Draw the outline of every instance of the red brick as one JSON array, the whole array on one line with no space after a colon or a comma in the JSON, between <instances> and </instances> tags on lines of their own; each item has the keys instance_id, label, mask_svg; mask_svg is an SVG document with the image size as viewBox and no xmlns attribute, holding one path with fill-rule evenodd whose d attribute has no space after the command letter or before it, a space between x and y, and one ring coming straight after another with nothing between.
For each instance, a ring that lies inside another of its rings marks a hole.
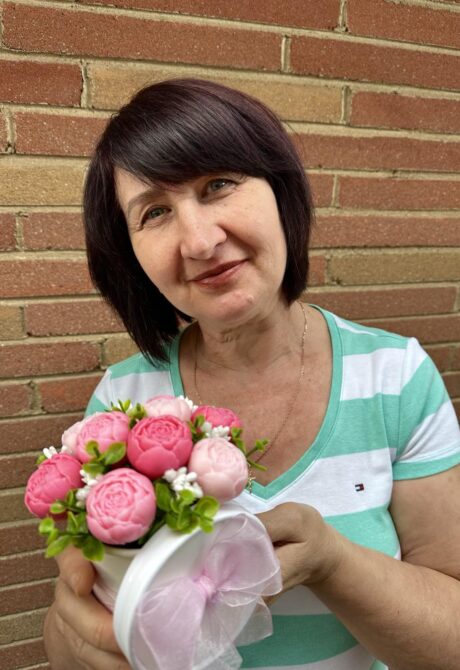
<instances>
[{"instance_id":1,"label":"red brick","mask_svg":"<svg viewBox=\"0 0 460 670\"><path fill-rule=\"evenodd\" d=\"M107 120L99 117L92 118L88 117L39 113L23 112L14 115L16 139L15 146L17 154L39 154L65 156L88 156L92 153L96 142L105 127Z\"/></svg>"},{"instance_id":2,"label":"red brick","mask_svg":"<svg viewBox=\"0 0 460 670\"><path fill-rule=\"evenodd\" d=\"M50 380L39 382L37 384L41 398L41 405L44 411L48 412L77 411L84 411L93 392L102 375L100 374L83 377L68 377L58 380Z\"/></svg>"},{"instance_id":3,"label":"red brick","mask_svg":"<svg viewBox=\"0 0 460 670\"><path fill-rule=\"evenodd\" d=\"M41 550L18 556L7 557L2 560L2 570L0 574L0 585L5 586L15 584L19 584L33 580L39 580L54 577L58 574L57 566L54 560L45 558L43 550ZM42 547L46 547L44 541Z\"/></svg>"},{"instance_id":4,"label":"red brick","mask_svg":"<svg viewBox=\"0 0 460 670\"><path fill-rule=\"evenodd\" d=\"M75 342L61 341L61 342L6 344L0 343L0 368L4 377L16 377L36 375L90 371L97 369L99 364L99 345L94 342Z\"/></svg>"},{"instance_id":5,"label":"red brick","mask_svg":"<svg viewBox=\"0 0 460 670\"><path fill-rule=\"evenodd\" d=\"M30 515L23 502L24 495L22 492L10 491L0 491L0 522L4 523L9 523L13 521L30 520Z\"/></svg>"},{"instance_id":6,"label":"red brick","mask_svg":"<svg viewBox=\"0 0 460 670\"><path fill-rule=\"evenodd\" d=\"M310 256L310 263L308 277L308 282L310 286L321 285L325 283L326 279L326 261L325 257L321 256Z\"/></svg>"},{"instance_id":7,"label":"red brick","mask_svg":"<svg viewBox=\"0 0 460 670\"><path fill-rule=\"evenodd\" d=\"M0 457L0 489L7 489L26 485L27 480L34 470L37 457L37 453L34 454L5 456ZM0 575L0 586L2 584Z\"/></svg>"},{"instance_id":8,"label":"red brick","mask_svg":"<svg viewBox=\"0 0 460 670\"><path fill-rule=\"evenodd\" d=\"M454 351L451 363L451 369L460 370L460 347L456 347Z\"/></svg>"},{"instance_id":9,"label":"red brick","mask_svg":"<svg viewBox=\"0 0 460 670\"><path fill-rule=\"evenodd\" d=\"M445 316L428 316L416 317L408 319L400 318L379 320L377 321L366 321L363 323L376 327L398 333L405 336L412 336L417 338L423 343L435 343L450 342L458 340L458 334L460 331L460 315L447 315Z\"/></svg>"},{"instance_id":10,"label":"red brick","mask_svg":"<svg viewBox=\"0 0 460 670\"><path fill-rule=\"evenodd\" d=\"M448 392L451 398L455 398L460 397L460 372L451 372L443 375L444 382L446 386Z\"/></svg>"},{"instance_id":11,"label":"red brick","mask_svg":"<svg viewBox=\"0 0 460 670\"><path fill-rule=\"evenodd\" d=\"M30 407L31 395L31 390L29 386L25 384L0 384L0 416L4 417L24 413L28 411Z\"/></svg>"},{"instance_id":12,"label":"red brick","mask_svg":"<svg viewBox=\"0 0 460 670\"><path fill-rule=\"evenodd\" d=\"M24 611L29 611L49 606L53 600L54 592L54 585L51 579L37 583L33 583L22 586L14 586L5 588L1 591L0 606L0 616L4 616Z\"/></svg>"},{"instance_id":13,"label":"red brick","mask_svg":"<svg viewBox=\"0 0 460 670\"><path fill-rule=\"evenodd\" d=\"M13 215L9 214L0 214L0 251L4 251L11 250L15 249L16 245L15 232L15 220Z\"/></svg>"},{"instance_id":14,"label":"red brick","mask_svg":"<svg viewBox=\"0 0 460 670\"><path fill-rule=\"evenodd\" d=\"M291 0L286 3L281 3L277 0L266 0L254 3L237 0L229 0L225 2L217 2L210 0L80 0L80 4L93 5L113 6L131 9L144 9L151 11L196 15L200 16L233 19L241 21L252 21L277 25L296 26L302 28L330 30L336 27L338 19L340 4L339 0L324 0L320 3L315 0Z\"/></svg>"},{"instance_id":15,"label":"red brick","mask_svg":"<svg viewBox=\"0 0 460 670\"><path fill-rule=\"evenodd\" d=\"M339 177L339 202L342 207L385 210L447 210L460 208L460 181L435 179L412 179L393 177L387 178L375 177L371 178L363 177Z\"/></svg>"},{"instance_id":16,"label":"red brick","mask_svg":"<svg viewBox=\"0 0 460 670\"><path fill-rule=\"evenodd\" d=\"M2 429L2 443L1 452L4 454L12 454L20 452L37 452L47 447L52 446L60 447L62 433L71 425L82 418L82 410L80 412L63 416L49 416L45 415L26 418L19 420L4 421L0 424ZM89 393L85 401L89 400ZM90 392L94 389L95 383Z\"/></svg>"},{"instance_id":17,"label":"red brick","mask_svg":"<svg viewBox=\"0 0 460 670\"><path fill-rule=\"evenodd\" d=\"M335 247L339 248L348 247L390 247L413 246L458 246L460 238L460 219L440 216L424 217L380 216L378 214L374 216L341 214L329 216L324 215L318 216L312 232L311 247Z\"/></svg>"},{"instance_id":18,"label":"red brick","mask_svg":"<svg viewBox=\"0 0 460 670\"><path fill-rule=\"evenodd\" d=\"M76 106L80 104L82 85L82 76L79 66L71 64L36 62L29 59L16 61L0 59L0 66L2 74L0 81L0 98L1 102Z\"/></svg>"},{"instance_id":19,"label":"red brick","mask_svg":"<svg viewBox=\"0 0 460 670\"><path fill-rule=\"evenodd\" d=\"M47 249L60 250L79 250L85 248L83 223L80 214L68 213L61 212L55 213L44 213L39 212L25 214L20 218L25 250L43 250Z\"/></svg>"},{"instance_id":20,"label":"red brick","mask_svg":"<svg viewBox=\"0 0 460 670\"><path fill-rule=\"evenodd\" d=\"M314 207L327 207L332 204L332 200L334 180L333 176L322 174L309 174L308 179L310 183L313 197Z\"/></svg>"},{"instance_id":21,"label":"red brick","mask_svg":"<svg viewBox=\"0 0 460 670\"><path fill-rule=\"evenodd\" d=\"M450 312L454 309L457 291L455 287L438 287L404 288L346 290L342 289L321 291L308 290L306 294L308 301L349 319L364 319L403 316L422 315Z\"/></svg>"},{"instance_id":22,"label":"red brick","mask_svg":"<svg viewBox=\"0 0 460 670\"><path fill-rule=\"evenodd\" d=\"M358 126L424 130L429 131L452 133L460 133L460 101L449 99L403 95L396 92L388 93L379 93L364 91L358 91L353 94L350 121L351 125Z\"/></svg>"},{"instance_id":23,"label":"red brick","mask_svg":"<svg viewBox=\"0 0 460 670\"><path fill-rule=\"evenodd\" d=\"M6 670L13 670L41 662L47 660L42 639L32 640L21 641L14 644L0 647L0 667Z\"/></svg>"},{"instance_id":24,"label":"red brick","mask_svg":"<svg viewBox=\"0 0 460 670\"><path fill-rule=\"evenodd\" d=\"M0 297L14 297L45 296L94 293L95 292L90 280L85 260L69 259L67 260L44 259L28 260L24 259L18 260L0 260Z\"/></svg>"},{"instance_id":25,"label":"red brick","mask_svg":"<svg viewBox=\"0 0 460 670\"><path fill-rule=\"evenodd\" d=\"M119 320L107 304L99 300L83 301L74 300L67 302L48 303L42 304L36 303L25 306L25 318L26 332L30 335L36 336L55 335L67 335L89 333L122 332L124 328Z\"/></svg>"},{"instance_id":26,"label":"red brick","mask_svg":"<svg viewBox=\"0 0 460 670\"><path fill-rule=\"evenodd\" d=\"M195 25L170 21L160 21L150 18L140 18L110 13L99 14L75 9L42 7L5 3L3 13L3 43L8 48L39 52L86 56L113 57L226 66L264 70L279 70L281 58L281 36L275 33L204 25Z\"/></svg>"},{"instance_id":27,"label":"red brick","mask_svg":"<svg viewBox=\"0 0 460 670\"><path fill-rule=\"evenodd\" d=\"M0 153L6 153L8 150L8 140L7 123L6 116L2 113L0 113Z\"/></svg>"},{"instance_id":28,"label":"red brick","mask_svg":"<svg viewBox=\"0 0 460 670\"><path fill-rule=\"evenodd\" d=\"M300 134L295 137L305 166L311 168L374 169L411 169L437 171L460 171L460 142L442 142L435 140L425 140L379 136L351 136L335 135L330 132L326 135Z\"/></svg>"},{"instance_id":29,"label":"red brick","mask_svg":"<svg viewBox=\"0 0 460 670\"><path fill-rule=\"evenodd\" d=\"M430 53L393 46L383 46L367 43L360 43L345 37L334 39L304 36L293 36L291 40L291 52L290 63L292 73L339 79L377 82L391 84L401 84L439 89L457 90L460 86L460 57L444 53Z\"/></svg>"},{"instance_id":30,"label":"red brick","mask_svg":"<svg viewBox=\"0 0 460 670\"><path fill-rule=\"evenodd\" d=\"M0 528L0 544L2 556L24 552L43 548L43 538L38 532L38 524L34 519L29 522L11 525L7 527Z\"/></svg>"},{"instance_id":31,"label":"red brick","mask_svg":"<svg viewBox=\"0 0 460 670\"><path fill-rule=\"evenodd\" d=\"M460 48L460 14L442 9L434 9L430 7L422 7L402 5L386 0L372 0L372 11L369 11L369 0L348 0L347 7L347 23L348 29L351 34L385 38L400 41L415 42L419 44Z\"/></svg>"},{"instance_id":32,"label":"red brick","mask_svg":"<svg viewBox=\"0 0 460 670\"><path fill-rule=\"evenodd\" d=\"M451 360L454 348L451 346L436 345L432 346L426 346L425 349L430 356L433 360L437 368L441 372L443 372L450 369Z\"/></svg>"}]
</instances>

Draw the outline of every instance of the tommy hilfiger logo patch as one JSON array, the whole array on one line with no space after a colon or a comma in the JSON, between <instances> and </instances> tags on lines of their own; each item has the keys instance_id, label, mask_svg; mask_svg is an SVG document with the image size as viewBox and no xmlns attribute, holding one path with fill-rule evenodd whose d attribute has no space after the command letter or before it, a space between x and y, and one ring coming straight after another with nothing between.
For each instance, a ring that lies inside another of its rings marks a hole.
<instances>
[{"instance_id":1,"label":"tommy hilfiger logo patch","mask_svg":"<svg viewBox=\"0 0 460 670\"><path fill-rule=\"evenodd\" d=\"M365 487L363 483L358 483L354 485L355 487L355 491L360 492L365 490Z\"/></svg>"}]
</instances>

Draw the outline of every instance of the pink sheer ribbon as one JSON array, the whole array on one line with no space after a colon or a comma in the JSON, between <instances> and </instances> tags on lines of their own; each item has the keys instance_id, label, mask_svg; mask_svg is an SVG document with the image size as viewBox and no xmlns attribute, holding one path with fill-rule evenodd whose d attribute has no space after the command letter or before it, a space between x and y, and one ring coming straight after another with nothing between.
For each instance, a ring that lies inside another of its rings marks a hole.
<instances>
[{"instance_id":1,"label":"pink sheer ribbon","mask_svg":"<svg viewBox=\"0 0 460 670\"><path fill-rule=\"evenodd\" d=\"M208 548L198 574L184 576L149 590L141 599L137 609L132 634L132 646L136 669L143 670L229 670L241 667L241 659L235 645L246 645L268 636L273 632L270 612L261 598L279 592L282 586L279 564L266 531L257 520L246 515L239 515L224 523L214 533L213 542Z\"/></svg>"}]
</instances>

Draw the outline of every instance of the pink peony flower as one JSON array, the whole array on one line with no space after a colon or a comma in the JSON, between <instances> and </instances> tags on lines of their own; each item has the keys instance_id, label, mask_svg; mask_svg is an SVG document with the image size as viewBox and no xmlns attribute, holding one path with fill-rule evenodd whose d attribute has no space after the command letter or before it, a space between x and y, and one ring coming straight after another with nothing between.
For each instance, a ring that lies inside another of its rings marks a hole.
<instances>
[{"instance_id":1,"label":"pink peony flower","mask_svg":"<svg viewBox=\"0 0 460 670\"><path fill-rule=\"evenodd\" d=\"M71 489L82 487L82 481L80 473L81 463L74 457L66 453L59 453L42 462L37 469L30 477L27 483L25 497L25 503L29 511L37 517L44 518L49 514L49 508L52 503L58 500L63 500Z\"/></svg>"},{"instance_id":2,"label":"pink peony flower","mask_svg":"<svg viewBox=\"0 0 460 670\"><path fill-rule=\"evenodd\" d=\"M215 496L221 503L230 500L242 492L247 483L248 477L248 468L245 456L242 451L223 438L206 438L196 443L192 451L188 466L189 471L197 473L197 480L205 495Z\"/></svg>"},{"instance_id":3,"label":"pink peony flower","mask_svg":"<svg viewBox=\"0 0 460 670\"><path fill-rule=\"evenodd\" d=\"M188 425L174 416L165 415L160 417L148 417L140 420L129 433L127 455L129 462L139 471L153 479L162 476L167 469L177 469L187 463L192 447L192 438L190 429Z\"/></svg>"},{"instance_id":4,"label":"pink peony flower","mask_svg":"<svg viewBox=\"0 0 460 670\"><path fill-rule=\"evenodd\" d=\"M120 545L135 541L145 534L150 527L155 517L156 509L156 499L153 486L147 477L129 468L117 468L104 475L91 489L86 500L87 520L88 529L94 537L107 544Z\"/></svg>"},{"instance_id":5,"label":"pink peony flower","mask_svg":"<svg viewBox=\"0 0 460 670\"><path fill-rule=\"evenodd\" d=\"M68 453L73 456L76 456L76 444L77 438L81 430L85 424L96 416L105 413L103 412L97 412L92 415L87 417L82 420L75 423L65 430L61 437L61 441L62 445L66 447Z\"/></svg>"},{"instance_id":6,"label":"pink peony flower","mask_svg":"<svg viewBox=\"0 0 460 670\"><path fill-rule=\"evenodd\" d=\"M192 413L192 420L195 420L196 416L203 415L206 421L210 423L212 427L222 426L226 426L230 428L234 427L241 428L242 424L239 418L231 409L215 407L213 406L204 405L199 407Z\"/></svg>"},{"instance_id":7,"label":"pink peony flower","mask_svg":"<svg viewBox=\"0 0 460 670\"><path fill-rule=\"evenodd\" d=\"M84 420L84 424L79 431L76 437L75 443L76 455L83 463L90 460L90 456L86 450L86 445L89 441L94 440L98 441L100 451L103 452L107 450L110 445L115 442L122 442L126 443L129 432L129 418L124 412L117 411L99 413Z\"/></svg>"},{"instance_id":8,"label":"pink peony flower","mask_svg":"<svg viewBox=\"0 0 460 670\"><path fill-rule=\"evenodd\" d=\"M168 395L160 395L147 400L143 405L146 411L148 417L155 417L165 415L171 415L176 417L182 421L189 421L191 417L191 408L185 399Z\"/></svg>"}]
</instances>

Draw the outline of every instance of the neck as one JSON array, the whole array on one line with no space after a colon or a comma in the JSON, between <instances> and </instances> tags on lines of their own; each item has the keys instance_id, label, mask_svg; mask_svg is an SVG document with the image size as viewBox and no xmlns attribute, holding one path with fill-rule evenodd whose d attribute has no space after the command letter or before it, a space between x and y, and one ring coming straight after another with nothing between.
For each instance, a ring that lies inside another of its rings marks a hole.
<instances>
[{"instance_id":1,"label":"neck","mask_svg":"<svg viewBox=\"0 0 460 670\"><path fill-rule=\"evenodd\" d=\"M197 365L200 370L211 373L220 370L249 371L253 372L264 371L290 358L290 354L298 354L304 325L304 316L298 302L291 305L278 305L241 326L226 329L210 327L206 324L198 323L193 327L194 347L194 354Z\"/></svg>"}]
</instances>

